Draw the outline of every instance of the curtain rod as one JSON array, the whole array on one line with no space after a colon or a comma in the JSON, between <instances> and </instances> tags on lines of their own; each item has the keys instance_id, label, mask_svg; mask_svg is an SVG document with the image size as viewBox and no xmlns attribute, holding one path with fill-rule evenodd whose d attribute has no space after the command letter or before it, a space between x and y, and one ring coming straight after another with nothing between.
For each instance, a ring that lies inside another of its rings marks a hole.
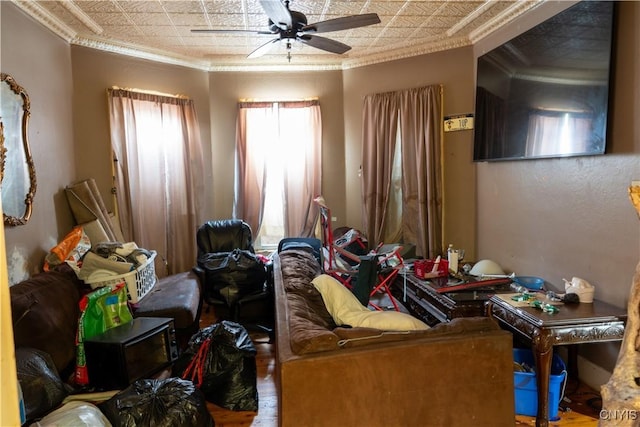
<instances>
[{"instance_id":1,"label":"curtain rod","mask_svg":"<svg viewBox=\"0 0 640 427\"><path fill-rule=\"evenodd\" d=\"M123 90L140 93L154 95L169 97L181 99L189 99L189 97L185 95L179 94L170 94L157 91L139 89L135 88L124 88L113 85L110 89L119 90Z\"/></svg>"},{"instance_id":2,"label":"curtain rod","mask_svg":"<svg viewBox=\"0 0 640 427\"><path fill-rule=\"evenodd\" d=\"M241 98L237 101L239 102L290 102L295 102L316 101L320 99L317 97L310 97L308 98L297 99L279 100L269 100L263 99L245 98Z\"/></svg>"}]
</instances>

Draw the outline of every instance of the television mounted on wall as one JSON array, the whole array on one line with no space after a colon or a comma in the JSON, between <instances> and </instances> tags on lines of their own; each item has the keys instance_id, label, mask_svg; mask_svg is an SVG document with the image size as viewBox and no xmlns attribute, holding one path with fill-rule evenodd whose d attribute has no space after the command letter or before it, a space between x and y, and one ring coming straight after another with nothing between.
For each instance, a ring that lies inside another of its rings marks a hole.
<instances>
[{"instance_id":1,"label":"television mounted on wall","mask_svg":"<svg viewBox=\"0 0 640 427\"><path fill-rule=\"evenodd\" d=\"M474 162L595 155L604 154L606 147L614 20L614 1L582 1L477 58L474 146Z\"/></svg>"}]
</instances>

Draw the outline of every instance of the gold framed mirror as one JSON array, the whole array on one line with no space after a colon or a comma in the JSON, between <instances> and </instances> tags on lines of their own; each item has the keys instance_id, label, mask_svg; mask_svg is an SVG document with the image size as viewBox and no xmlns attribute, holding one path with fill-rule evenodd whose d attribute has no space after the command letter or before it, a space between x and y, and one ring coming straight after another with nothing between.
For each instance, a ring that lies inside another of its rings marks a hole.
<instances>
[{"instance_id":1,"label":"gold framed mirror","mask_svg":"<svg viewBox=\"0 0 640 427\"><path fill-rule=\"evenodd\" d=\"M32 206L36 188L36 181L35 168L28 141L28 123L30 115L30 101L27 93L10 75L0 72L0 190L4 224L10 226L24 225L29 219L32 212Z\"/></svg>"}]
</instances>

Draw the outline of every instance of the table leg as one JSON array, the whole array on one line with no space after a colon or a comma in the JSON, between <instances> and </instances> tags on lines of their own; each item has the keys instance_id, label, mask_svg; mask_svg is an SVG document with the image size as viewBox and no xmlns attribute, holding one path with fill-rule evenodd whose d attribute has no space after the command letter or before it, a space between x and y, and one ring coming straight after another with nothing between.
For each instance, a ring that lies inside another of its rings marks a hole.
<instances>
[{"instance_id":1,"label":"table leg","mask_svg":"<svg viewBox=\"0 0 640 427\"><path fill-rule=\"evenodd\" d=\"M547 427L549 424L549 405L548 396L553 350L551 343L551 336L541 331L536 331L533 336L532 341L532 349L535 361L536 369L536 374L538 401L536 421L536 427Z\"/></svg>"},{"instance_id":2,"label":"table leg","mask_svg":"<svg viewBox=\"0 0 640 427\"><path fill-rule=\"evenodd\" d=\"M568 377L571 379L578 380L579 376L578 366L577 359L577 355L578 345L569 345L568 348L568 367L567 365Z\"/></svg>"}]
</instances>

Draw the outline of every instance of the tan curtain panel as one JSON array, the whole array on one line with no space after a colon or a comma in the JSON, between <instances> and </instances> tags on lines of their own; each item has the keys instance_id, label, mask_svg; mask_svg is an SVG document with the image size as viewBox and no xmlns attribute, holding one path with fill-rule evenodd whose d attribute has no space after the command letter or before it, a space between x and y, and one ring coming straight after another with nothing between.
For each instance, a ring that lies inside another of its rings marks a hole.
<instances>
[{"instance_id":1,"label":"tan curtain panel","mask_svg":"<svg viewBox=\"0 0 640 427\"><path fill-rule=\"evenodd\" d=\"M202 220L201 203L204 192L202 150L196 113L193 101L189 99L151 94L119 89L108 89L108 95L118 214L123 235L127 240L136 242L138 246L157 251L166 262L168 268L156 269L157 275L172 274L189 270L195 264L195 231Z\"/></svg>"},{"instance_id":2,"label":"tan curtain panel","mask_svg":"<svg viewBox=\"0 0 640 427\"><path fill-rule=\"evenodd\" d=\"M417 255L432 257L442 253L443 199L442 164L442 88L439 84L426 87L369 95L364 99L363 112L363 169L362 173L363 221L365 232L372 246L384 241L393 160L398 128L400 133L402 160L402 242L415 243Z\"/></svg>"},{"instance_id":3,"label":"tan curtain panel","mask_svg":"<svg viewBox=\"0 0 640 427\"><path fill-rule=\"evenodd\" d=\"M269 102L238 102L236 138L236 164L234 210L234 217L244 219L249 225L257 236L263 221L265 201L265 189L267 178L267 150L282 150L283 144L287 147L281 155L287 160L283 164L284 175L281 190L284 196L283 214L284 218L285 236L309 236L314 233L315 215L313 199L321 192L321 149L322 133L321 110L318 100L305 101ZM294 123L304 129L306 134L302 143L300 135L295 132ZM253 131L260 134L249 134Z\"/></svg>"}]
</instances>

